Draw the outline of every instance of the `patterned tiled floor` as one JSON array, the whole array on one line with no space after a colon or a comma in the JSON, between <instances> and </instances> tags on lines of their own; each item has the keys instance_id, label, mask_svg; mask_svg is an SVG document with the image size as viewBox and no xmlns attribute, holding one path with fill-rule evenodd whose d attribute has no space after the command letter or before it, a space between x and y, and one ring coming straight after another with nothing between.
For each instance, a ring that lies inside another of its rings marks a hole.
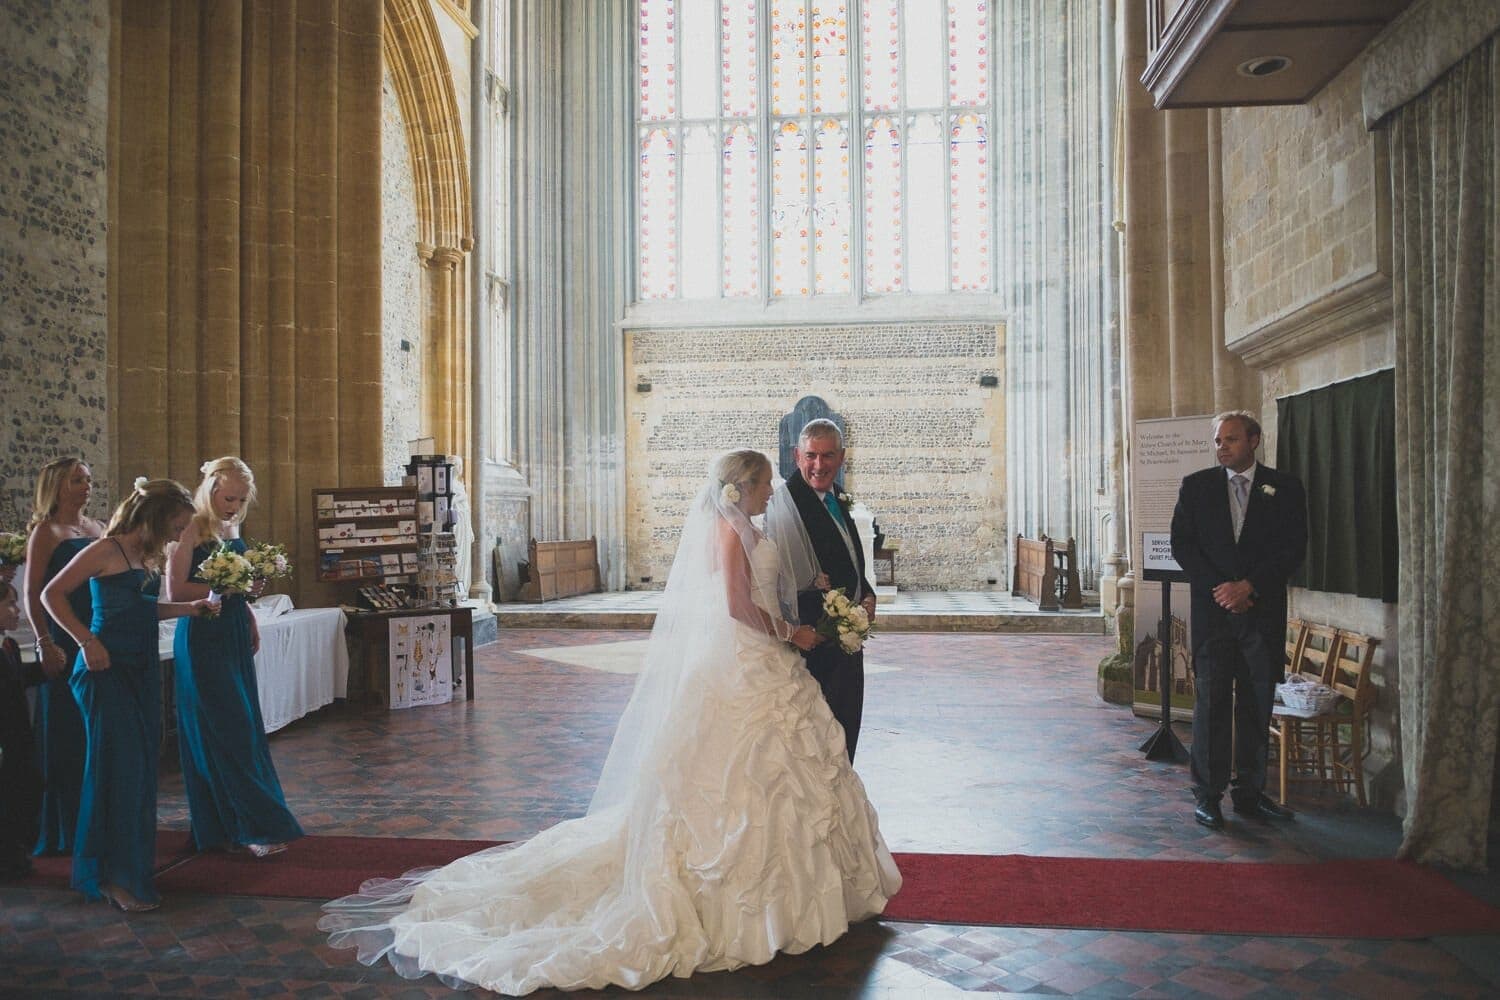
<instances>
[{"instance_id":1,"label":"patterned tiled floor","mask_svg":"<svg viewBox=\"0 0 1500 1000\"><path fill-rule=\"evenodd\" d=\"M1400 840L1397 820L1331 797L1301 800L1298 821L1274 826L1236 821L1217 834L1192 823L1183 767L1144 761L1135 748L1152 726L1094 698L1094 664L1110 650L1110 640L1077 636L886 635L874 647L858 766L895 850L1278 861L1389 855ZM639 641L641 633L502 630L499 643L480 649L475 702L395 712L339 705L276 733L271 742L291 803L313 833L512 839L583 811L632 677L604 666L618 657L568 648ZM1407 942L1166 934L866 922L832 946L751 969L657 984L644 996L750 998L872 997L893 1000L1006 994L1168 997L1480 997L1500 994L1500 939L1493 936ZM130 919L63 891L0 887L0 996L439 996L449 992L429 979L406 983L384 966L368 969L322 943L315 902L261 898L172 896L158 912ZM160 804L162 826L186 827L180 779L167 775ZM1500 900L1500 876L1465 881L1492 901Z\"/></svg>"}]
</instances>

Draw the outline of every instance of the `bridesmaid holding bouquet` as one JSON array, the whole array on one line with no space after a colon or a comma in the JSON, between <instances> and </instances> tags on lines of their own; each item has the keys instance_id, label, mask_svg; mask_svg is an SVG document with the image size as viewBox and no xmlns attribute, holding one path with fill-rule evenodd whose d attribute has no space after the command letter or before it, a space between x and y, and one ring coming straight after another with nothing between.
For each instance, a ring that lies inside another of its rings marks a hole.
<instances>
[{"instance_id":1,"label":"bridesmaid holding bouquet","mask_svg":"<svg viewBox=\"0 0 1500 1000\"><path fill-rule=\"evenodd\" d=\"M179 603L158 602L157 585L165 546L184 530L194 511L187 490L175 481L140 479L112 516L104 537L86 546L41 592L44 609L71 637L79 651L68 682L81 714L87 746L73 855L72 884L90 899L103 898L126 913L154 909L160 902L153 881L156 827L157 773L161 734L161 674L157 621L164 618L217 613L217 605L208 600ZM69 597L87 582L91 592L92 616L87 624L74 613Z\"/></svg>"},{"instance_id":2,"label":"bridesmaid holding bouquet","mask_svg":"<svg viewBox=\"0 0 1500 1000\"><path fill-rule=\"evenodd\" d=\"M202 465L203 479L194 496L195 513L169 556L166 586L170 600L191 600L221 594L223 611L215 618L179 621L174 640L174 682L180 757L194 840L199 850L245 849L259 858L278 853L304 833L288 807L272 760L260 706L254 658L261 639L246 596L262 587L245 555L246 545L239 527L256 495L252 471L237 457L223 457Z\"/></svg>"}]
</instances>

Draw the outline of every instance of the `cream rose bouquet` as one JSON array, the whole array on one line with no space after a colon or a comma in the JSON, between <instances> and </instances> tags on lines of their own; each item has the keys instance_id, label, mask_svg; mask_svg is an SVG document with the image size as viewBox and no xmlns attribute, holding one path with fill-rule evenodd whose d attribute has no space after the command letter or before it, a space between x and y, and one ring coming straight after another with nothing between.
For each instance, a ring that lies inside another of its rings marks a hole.
<instances>
[{"instance_id":1,"label":"cream rose bouquet","mask_svg":"<svg viewBox=\"0 0 1500 1000\"><path fill-rule=\"evenodd\" d=\"M283 545L264 542L252 542L248 546L244 556L251 566L256 579L273 580L289 577L292 572L292 567Z\"/></svg>"},{"instance_id":2,"label":"cream rose bouquet","mask_svg":"<svg viewBox=\"0 0 1500 1000\"><path fill-rule=\"evenodd\" d=\"M837 641L844 652L852 654L860 651L866 641L875 629L864 608L848 599L842 588L835 588L824 595L822 616L815 629L820 636Z\"/></svg>"},{"instance_id":3,"label":"cream rose bouquet","mask_svg":"<svg viewBox=\"0 0 1500 1000\"><path fill-rule=\"evenodd\" d=\"M214 592L221 594L242 593L248 592L255 579L255 571L250 561L226 546L222 546L199 564L196 571L199 578L208 584Z\"/></svg>"},{"instance_id":4,"label":"cream rose bouquet","mask_svg":"<svg viewBox=\"0 0 1500 1000\"><path fill-rule=\"evenodd\" d=\"M24 562L26 546L26 537L23 533L9 532L0 532L0 565L16 566Z\"/></svg>"}]
</instances>

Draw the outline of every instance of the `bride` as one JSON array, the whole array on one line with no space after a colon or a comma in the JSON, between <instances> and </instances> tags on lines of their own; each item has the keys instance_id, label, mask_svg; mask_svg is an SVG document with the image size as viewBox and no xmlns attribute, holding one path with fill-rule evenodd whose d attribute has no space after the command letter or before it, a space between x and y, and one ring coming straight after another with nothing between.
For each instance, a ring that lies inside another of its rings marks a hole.
<instances>
[{"instance_id":1,"label":"bride","mask_svg":"<svg viewBox=\"0 0 1500 1000\"><path fill-rule=\"evenodd\" d=\"M721 456L687 516L642 670L623 713L588 813L545 830L526 843L490 848L436 869L366 883L359 894L328 903L320 925L335 946L355 948L368 965L383 957L408 978L432 972L451 986L479 986L517 996L543 987L640 989L662 978L766 963L778 952L799 953L841 937L850 923L879 913L902 884L860 780L847 761L843 733L796 650L820 641L810 624L795 621L798 581L780 567L809 566L805 535L767 539L750 519L765 511L773 489L770 463L759 451L739 450Z\"/></svg>"}]
</instances>

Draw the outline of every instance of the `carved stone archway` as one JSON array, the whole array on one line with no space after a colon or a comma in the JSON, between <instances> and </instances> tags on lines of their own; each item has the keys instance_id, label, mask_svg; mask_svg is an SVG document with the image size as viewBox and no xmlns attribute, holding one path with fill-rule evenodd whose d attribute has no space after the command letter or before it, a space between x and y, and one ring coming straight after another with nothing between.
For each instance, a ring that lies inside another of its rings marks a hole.
<instances>
[{"instance_id":1,"label":"carved stone archway","mask_svg":"<svg viewBox=\"0 0 1500 1000\"><path fill-rule=\"evenodd\" d=\"M414 249L423 266L422 300L423 332L423 422L439 452L463 456L467 468L474 468L468 294L468 255L474 246L470 179L461 109L433 10L428 0L384 0L382 49L406 126L414 177L419 243Z\"/></svg>"}]
</instances>

